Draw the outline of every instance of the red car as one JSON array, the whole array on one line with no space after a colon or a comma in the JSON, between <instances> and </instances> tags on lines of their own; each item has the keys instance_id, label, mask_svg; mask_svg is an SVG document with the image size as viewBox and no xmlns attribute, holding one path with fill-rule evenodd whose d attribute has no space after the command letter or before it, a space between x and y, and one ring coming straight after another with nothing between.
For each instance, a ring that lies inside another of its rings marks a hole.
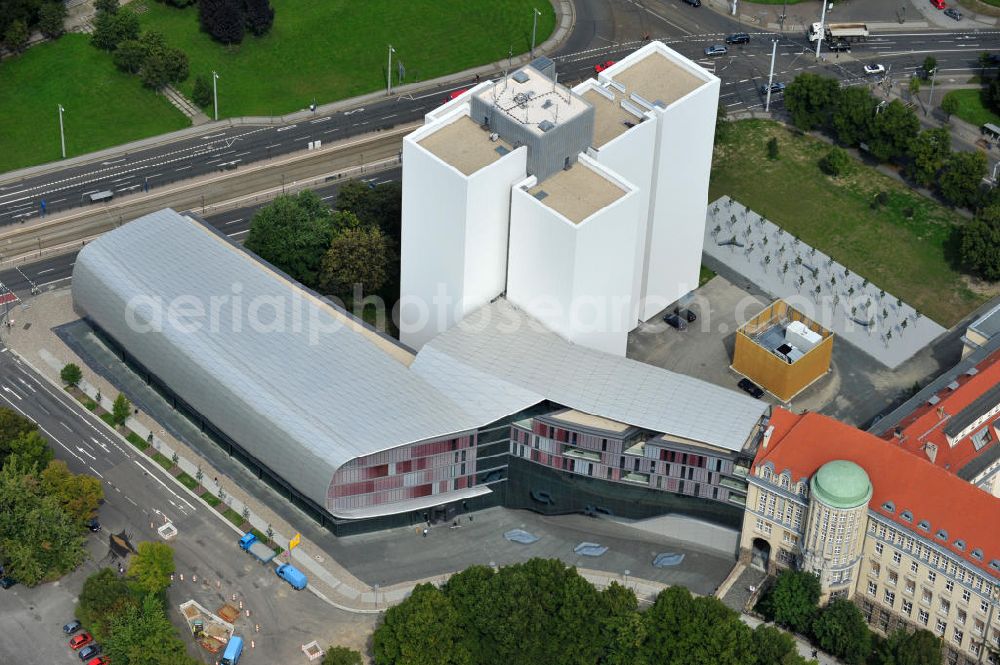
<instances>
[{"instance_id":1,"label":"red car","mask_svg":"<svg viewBox=\"0 0 1000 665\"><path fill-rule=\"evenodd\" d=\"M454 91L450 93L446 101L450 101L457 98L469 90L467 89L460 89Z\"/></svg>"},{"instance_id":2,"label":"red car","mask_svg":"<svg viewBox=\"0 0 1000 665\"><path fill-rule=\"evenodd\" d=\"M941 10L947 7L945 0L930 0L931 4L937 9Z\"/></svg>"},{"instance_id":3,"label":"red car","mask_svg":"<svg viewBox=\"0 0 1000 665\"><path fill-rule=\"evenodd\" d=\"M69 645L72 649L77 650L93 642L92 636L87 632L82 632L72 637L69 642Z\"/></svg>"},{"instance_id":4,"label":"red car","mask_svg":"<svg viewBox=\"0 0 1000 665\"><path fill-rule=\"evenodd\" d=\"M617 61L609 60L598 64L594 67L595 73L600 73L613 65L617 63L615 62Z\"/></svg>"},{"instance_id":5,"label":"red car","mask_svg":"<svg viewBox=\"0 0 1000 665\"><path fill-rule=\"evenodd\" d=\"M89 661L88 661L86 665L110 665L110 661L107 657L103 656L98 656Z\"/></svg>"}]
</instances>

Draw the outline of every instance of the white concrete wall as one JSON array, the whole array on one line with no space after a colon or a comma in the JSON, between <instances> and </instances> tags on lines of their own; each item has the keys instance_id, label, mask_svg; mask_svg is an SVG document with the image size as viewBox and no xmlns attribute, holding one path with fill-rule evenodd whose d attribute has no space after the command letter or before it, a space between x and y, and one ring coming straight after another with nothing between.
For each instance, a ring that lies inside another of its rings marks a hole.
<instances>
[{"instance_id":1,"label":"white concrete wall","mask_svg":"<svg viewBox=\"0 0 1000 665\"><path fill-rule=\"evenodd\" d=\"M654 170L650 218L646 243L646 277L641 317L646 321L668 305L697 287L701 260L720 81L714 77L708 83L664 109L654 109L657 119L657 151Z\"/></svg>"},{"instance_id":2,"label":"white concrete wall","mask_svg":"<svg viewBox=\"0 0 1000 665\"><path fill-rule=\"evenodd\" d=\"M507 299L530 314L547 327L567 339L571 339L571 331L565 314L569 309L573 294L573 280L576 267L575 256L576 234L572 224L529 194L525 189L534 186L537 180L532 176L517 184L511 192L510 235L507 282Z\"/></svg>"},{"instance_id":3,"label":"white concrete wall","mask_svg":"<svg viewBox=\"0 0 1000 665\"><path fill-rule=\"evenodd\" d=\"M418 350L435 335L455 323L458 302L463 298L465 263L466 221L468 178L419 145L419 133L403 138L400 334L402 343Z\"/></svg>"},{"instance_id":4,"label":"white concrete wall","mask_svg":"<svg viewBox=\"0 0 1000 665\"><path fill-rule=\"evenodd\" d=\"M464 279L465 284L461 315L463 316L485 304L504 290L506 284L511 192L512 186L526 177L527 148L522 146L469 177L465 216L466 223Z\"/></svg>"},{"instance_id":5,"label":"white concrete wall","mask_svg":"<svg viewBox=\"0 0 1000 665\"><path fill-rule=\"evenodd\" d=\"M639 238L639 229L645 218L645 211L641 209L641 192L619 178L619 182L629 190L623 197L599 211L577 226L577 235L571 316L571 341L588 347L623 357L626 352L628 332L635 327L634 304L639 295L635 290L635 256ZM580 164L586 164L590 159L581 154Z\"/></svg>"},{"instance_id":6,"label":"white concrete wall","mask_svg":"<svg viewBox=\"0 0 1000 665\"><path fill-rule=\"evenodd\" d=\"M657 142L657 120L653 114L649 114L650 118L630 129L598 149L591 151L595 160L637 187L637 202L640 217L634 257L633 293L632 328L637 327L642 317L642 304L646 271L646 236L650 213L650 196L654 167L655 149ZM615 91L617 100L622 100L621 94Z\"/></svg>"}]
</instances>

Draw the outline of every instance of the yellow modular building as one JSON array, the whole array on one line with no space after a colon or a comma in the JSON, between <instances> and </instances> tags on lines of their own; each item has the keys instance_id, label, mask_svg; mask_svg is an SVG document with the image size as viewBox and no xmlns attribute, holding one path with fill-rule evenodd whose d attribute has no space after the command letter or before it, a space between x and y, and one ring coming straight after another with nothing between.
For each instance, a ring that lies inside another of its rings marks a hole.
<instances>
[{"instance_id":1,"label":"yellow modular building","mask_svg":"<svg viewBox=\"0 0 1000 665\"><path fill-rule=\"evenodd\" d=\"M779 299L737 330L732 367L737 372L753 381L786 403L829 370L833 343L833 334L790 306Z\"/></svg>"}]
</instances>

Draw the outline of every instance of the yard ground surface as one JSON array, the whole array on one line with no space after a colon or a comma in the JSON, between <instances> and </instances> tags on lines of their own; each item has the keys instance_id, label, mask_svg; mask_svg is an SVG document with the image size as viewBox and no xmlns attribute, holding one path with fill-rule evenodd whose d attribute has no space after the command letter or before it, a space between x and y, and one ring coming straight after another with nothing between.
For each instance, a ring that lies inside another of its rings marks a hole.
<instances>
[{"instance_id":1,"label":"yard ground surface","mask_svg":"<svg viewBox=\"0 0 1000 665\"><path fill-rule=\"evenodd\" d=\"M953 264L955 230L963 221L957 213L910 189L904 184L856 161L849 173L834 179L822 173L816 163L831 149L829 145L811 137L793 133L778 123L761 120L730 122L715 148L709 201L727 194L835 259L869 281L894 294L945 327L950 327L990 296L970 288L968 279ZM767 158L766 142L772 137L778 138L780 155L775 161ZM874 198L883 190L888 197L886 204L873 209Z\"/></svg>"},{"instance_id":2,"label":"yard ground surface","mask_svg":"<svg viewBox=\"0 0 1000 665\"><path fill-rule=\"evenodd\" d=\"M138 77L127 75L115 69L110 55L91 46L87 35L67 34L58 40L31 48L19 57L6 59L0 67L0 159L0 172L61 159L58 105L63 104L67 156L73 156L186 127L190 122L162 96L142 87Z\"/></svg>"},{"instance_id":3,"label":"yard ground surface","mask_svg":"<svg viewBox=\"0 0 1000 665\"><path fill-rule=\"evenodd\" d=\"M961 89L948 92L946 96L956 99L958 103L958 110L955 115L965 121L978 127L988 123L1000 125L1000 116L985 107L982 101L981 91L977 89Z\"/></svg>"},{"instance_id":4,"label":"yard ground surface","mask_svg":"<svg viewBox=\"0 0 1000 665\"><path fill-rule=\"evenodd\" d=\"M222 46L200 30L196 5L182 10L148 0L139 0L131 4L140 14L143 29L161 32L169 44L182 50L189 56L191 77L178 86L190 99L196 75L210 76L214 69L218 74L219 117L277 115L304 109L314 101L320 104L385 88L388 46L393 45L393 85L398 84L398 63L405 68L403 83L419 82L505 58L511 50L515 55L530 51L533 7L539 9L536 44L541 44L554 30L555 14L549 2L534 0L495 0L486 3L463 0L368 0L361 2L342 0L274 0L275 20L270 33L259 39L248 33L240 45Z\"/></svg>"}]
</instances>

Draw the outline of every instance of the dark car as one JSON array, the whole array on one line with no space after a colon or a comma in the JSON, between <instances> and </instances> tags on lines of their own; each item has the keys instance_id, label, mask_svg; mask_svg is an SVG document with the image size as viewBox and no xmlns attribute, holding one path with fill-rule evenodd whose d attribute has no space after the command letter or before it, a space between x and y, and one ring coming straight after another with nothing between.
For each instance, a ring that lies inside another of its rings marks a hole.
<instances>
[{"instance_id":1,"label":"dark car","mask_svg":"<svg viewBox=\"0 0 1000 665\"><path fill-rule=\"evenodd\" d=\"M785 88L785 84L781 82L773 82L770 87L771 94L779 93L783 93ZM768 91L768 86L765 84L759 88L760 95L766 95Z\"/></svg>"},{"instance_id":2,"label":"dark car","mask_svg":"<svg viewBox=\"0 0 1000 665\"><path fill-rule=\"evenodd\" d=\"M751 39L749 34L745 33L734 33L727 36L725 40L726 44L745 44L749 43Z\"/></svg>"},{"instance_id":3,"label":"dark car","mask_svg":"<svg viewBox=\"0 0 1000 665\"><path fill-rule=\"evenodd\" d=\"M760 399L764 394L764 390L748 379L743 377L738 383L739 388L753 397Z\"/></svg>"},{"instance_id":4,"label":"dark car","mask_svg":"<svg viewBox=\"0 0 1000 665\"><path fill-rule=\"evenodd\" d=\"M687 329L687 322L677 314L672 312L664 316L663 319L667 324L677 329L682 331Z\"/></svg>"},{"instance_id":5,"label":"dark car","mask_svg":"<svg viewBox=\"0 0 1000 665\"><path fill-rule=\"evenodd\" d=\"M701 0L683 0L685 3L694 7L700 7L701 5Z\"/></svg>"},{"instance_id":6,"label":"dark car","mask_svg":"<svg viewBox=\"0 0 1000 665\"><path fill-rule=\"evenodd\" d=\"M77 620L74 620L64 625L62 629L65 634L72 634L80 630L81 626L81 622Z\"/></svg>"},{"instance_id":7,"label":"dark car","mask_svg":"<svg viewBox=\"0 0 1000 665\"><path fill-rule=\"evenodd\" d=\"M953 8L949 8L944 10L943 14L959 22L962 18L962 13L957 9Z\"/></svg>"},{"instance_id":8,"label":"dark car","mask_svg":"<svg viewBox=\"0 0 1000 665\"><path fill-rule=\"evenodd\" d=\"M674 308L673 313L690 323L694 322L698 319L695 313L689 309L683 308Z\"/></svg>"},{"instance_id":9,"label":"dark car","mask_svg":"<svg viewBox=\"0 0 1000 665\"><path fill-rule=\"evenodd\" d=\"M18 583L15 578L9 576L5 576L0 579L0 588L4 589L8 589Z\"/></svg>"},{"instance_id":10,"label":"dark car","mask_svg":"<svg viewBox=\"0 0 1000 665\"><path fill-rule=\"evenodd\" d=\"M845 40L841 39L829 43L828 47L830 51L837 52L851 52L851 43Z\"/></svg>"},{"instance_id":11,"label":"dark car","mask_svg":"<svg viewBox=\"0 0 1000 665\"><path fill-rule=\"evenodd\" d=\"M102 527L99 521L95 518L90 518L84 523L90 531L95 533L101 531Z\"/></svg>"},{"instance_id":12,"label":"dark car","mask_svg":"<svg viewBox=\"0 0 1000 665\"><path fill-rule=\"evenodd\" d=\"M94 643L84 647L78 651L78 655L81 661L85 661L92 658L100 654L101 648L98 644Z\"/></svg>"}]
</instances>

